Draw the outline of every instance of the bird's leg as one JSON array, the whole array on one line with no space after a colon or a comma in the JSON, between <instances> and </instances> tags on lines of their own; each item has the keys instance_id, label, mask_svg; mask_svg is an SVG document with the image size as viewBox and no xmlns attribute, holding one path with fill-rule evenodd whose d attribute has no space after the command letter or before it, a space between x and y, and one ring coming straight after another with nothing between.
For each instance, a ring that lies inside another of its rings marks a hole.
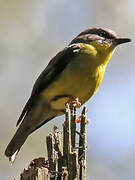
<instances>
[{"instance_id":1,"label":"bird's leg","mask_svg":"<svg viewBox=\"0 0 135 180\"><path fill-rule=\"evenodd\" d=\"M78 98L74 97L71 97L67 103L69 104L69 106L71 109L76 106L78 108L82 107L81 106L81 103L80 103ZM81 123L81 121L82 115L81 115L76 119L76 123ZM86 123L88 123L89 122L87 118Z\"/></svg>"},{"instance_id":2,"label":"bird's leg","mask_svg":"<svg viewBox=\"0 0 135 180\"><path fill-rule=\"evenodd\" d=\"M67 102L71 108L75 107L76 106L78 108L80 108L81 104L78 99L79 98L73 97L72 96L68 102Z\"/></svg>"},{"instance_id":3,"label":"bird's leg","mask_svg":"<svg viewBox=\"0 0 135 180\"><path fill-rule=\"evenodd\" d=\"M75 97L71 97L69 101L66 103L68 103L70 108L72 109L74 107L80 108L81 104L79 101L79 99ZM81 116L80 116L76 119L76 123L81 123Z\"/></svg>"}]
</instances>

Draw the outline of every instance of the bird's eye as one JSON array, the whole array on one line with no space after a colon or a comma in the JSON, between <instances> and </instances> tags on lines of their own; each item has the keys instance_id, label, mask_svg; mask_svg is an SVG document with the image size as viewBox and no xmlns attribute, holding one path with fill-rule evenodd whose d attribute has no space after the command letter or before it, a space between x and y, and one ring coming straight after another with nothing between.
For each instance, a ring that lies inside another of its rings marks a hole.
<instances>
[{"instance_id":1,"label":"bird's eye","mask_svg":"<svg viewBox=\"0 0 135 180\"><path fill-rule=\"evenodd\" d=\"M105 33L103 32L99 34L101 35L99 36L104 37L105 35Z\"/></svg>"},{"instance_id":2,"label":"bird's eye","mask_svg":"<svg viewBox=\"0 0 135 180\"><path fill-rule=\"evenodd\" d=\"M102 31L103 32L100 32L99 36L100 34L100 36L105 38L109 38L108 34L106 32Z\"/></svg>"}]
</instances>

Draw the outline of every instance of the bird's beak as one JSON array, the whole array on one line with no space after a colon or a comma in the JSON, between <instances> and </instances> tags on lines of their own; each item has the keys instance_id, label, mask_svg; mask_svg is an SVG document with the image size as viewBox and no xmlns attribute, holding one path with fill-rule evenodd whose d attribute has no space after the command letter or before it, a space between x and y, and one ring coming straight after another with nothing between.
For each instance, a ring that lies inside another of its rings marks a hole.
<instances>
[{"instance_id":1,"label":"bird's beak","mask_svg":"<svg viewBox=\"0 0 135 180\"><path fill-rule=\"evenodd\" d=\"M131 39L127 38L117 38L116 40L115 38L116 45L123 44L121 43L126 43L131 41Z\"/></svg>"}]
</instances>

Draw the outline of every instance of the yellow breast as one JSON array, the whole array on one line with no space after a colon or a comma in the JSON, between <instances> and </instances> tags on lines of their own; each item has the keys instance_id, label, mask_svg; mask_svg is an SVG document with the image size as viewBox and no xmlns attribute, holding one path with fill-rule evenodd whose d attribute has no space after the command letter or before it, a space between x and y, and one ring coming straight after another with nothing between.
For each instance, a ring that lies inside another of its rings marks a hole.
<instances>
[{"instance_id":1,"label":"yellow breast","mask_svg":"<svg viewBox=\"0 0 135 180\"><path fill-rule=\"evenodd\" d=\"M80 52L74 59L70 61L72 62L68 64L65 69L60 75L48 88L43 91L42 96L46 101L51 102L51 106L56 109L65 109L65 105L66 103L69 99L68 97L64 97L56 100L55 97L59 96L66 95L70 97L77 97L82 104L86 102L97 90L103 79L104 74L106 66L106 64L97 62L101 59L98 59L98 54L95 48L92 46L82 44L82 48ZM103 59L104 57L99 56Z\"/></svg>"}]
</instances>

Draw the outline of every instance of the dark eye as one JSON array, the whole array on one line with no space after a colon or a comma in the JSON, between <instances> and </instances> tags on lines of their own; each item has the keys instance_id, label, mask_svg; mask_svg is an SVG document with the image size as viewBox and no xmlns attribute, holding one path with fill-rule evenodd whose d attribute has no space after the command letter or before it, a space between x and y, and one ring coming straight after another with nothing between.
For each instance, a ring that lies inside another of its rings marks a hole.
<instances>
[{"instance_id":1,"label":"dark eye","mask_svg":"<svg viewBox=\"0 0 135 180\"><path fill-rule=\"evenodd\" d=\"M107 38L109 37L107 33L103 31L100 33L100 36Z\"/></svg>"}]
</instances>

